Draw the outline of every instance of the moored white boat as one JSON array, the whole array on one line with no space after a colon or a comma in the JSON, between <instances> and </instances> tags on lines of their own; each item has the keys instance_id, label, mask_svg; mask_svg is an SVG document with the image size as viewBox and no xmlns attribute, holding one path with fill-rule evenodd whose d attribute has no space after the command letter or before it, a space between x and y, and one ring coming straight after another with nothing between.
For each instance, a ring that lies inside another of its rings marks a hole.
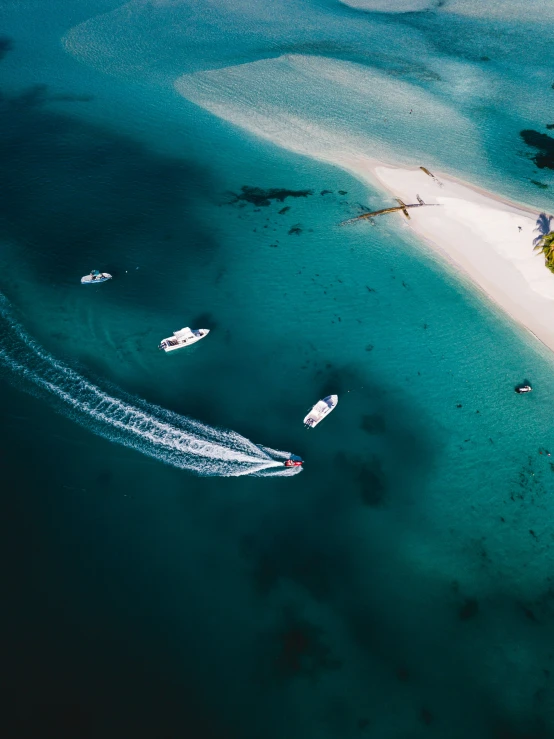
<instances>
[{"instance_id":1,"label":"moored white boat","mask_svg":"<svg viewBox=\"0 0 554 739\"><path fill-rule=\"evenodd\" d=\"M108 273L102 273L97 270L92 270L90 274L86 275L81 278L81 284L95 284L103 282L112 279L112 275Z\"/></svg>"},{"instance_id":2,"label":"moored white boat","mask_svg":"<svg viewBox=\"0 0 554 739\"><path fill-rule=\"evenodd\" d=\"M209 334L209 329L196 329L192 330L188 326L178 331L174 332L172 336L161 341L159 348L167 352L173 351L195 343Z\"/></svg>"},{"instance_id":3,"label":"moored white boat","mask_svg":"<svg viewBox=\"0 0 554 739\"><path fill-rule=\"evenodd\" d=\"M335 408L338 403L338 395L330 395L317 402L309 412L304 419L304 425L308 428L313 428Z\"/></svg>"}]
</instances>

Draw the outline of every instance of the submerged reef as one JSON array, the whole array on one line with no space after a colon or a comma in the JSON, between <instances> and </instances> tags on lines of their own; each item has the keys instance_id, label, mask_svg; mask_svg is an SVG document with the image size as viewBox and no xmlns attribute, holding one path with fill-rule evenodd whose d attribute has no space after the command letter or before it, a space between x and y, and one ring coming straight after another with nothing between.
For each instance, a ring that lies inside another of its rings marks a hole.
<instances>
[{"instance_id":1,"label":"submerged reef","mask_svg":"<svg viewBox=\"0 0 554 739\"><path fill-rule=\"evenodd\" d=\"M361 423L361 428L369 434L380 434L386 432L386 425L384 416L377 414L367 414L362 416Z\"/></svg>"},{"instance_id":2,"label":"submerged reef","mask_svg":"<svg viewBox=\"0 0 554 739\"><path fill-rule=\"evenodd\" d=\"M50 93L48 85L42 84L36 84L24 89L24 90L18 94L12 95L7 101L8 105L14 108L18 108L25 109L34 107L38 108L52 102L64 102L68 103L81 102L90 102L94 100L94 96L87 94L59 93Z\"/></svg>"},{"instance_id":3,"label":"submerged reef","mask_svg":"<svg viewBox=\"0 0 554 739\"><path fill-rule=\"evenodd\" d=\"M330 648L324 638L324 630L294 613L291 609L286 609L283 622L269 637L272 646L271 671L278 680L288 680L298 677L309 677L315 680L324 671L340 669L342 665L341 661L334 657Z\"/></svg>"},{"instance_id":4,"label":"submerged reef","mask_svg":"<svg viewBox=\"0 0 554 739\"><path fill-rule=\"evenodd\" d=\"M267 596L284 581L293 582L305 590L318 602L331 598L333 584L340 576L340 571L343 561L338 553L331 554L316 536L302 536L298 535L293 538L291 530L288 526L285 530L280 530L261 536L246 534L241 537L239 548L240 554L248 564L254 590L261 597Z\"/></svg>"},{"instance_id":5,"label":"submerged reef","mask_svg":"<svg viewBox=\"0 0 554 739\"><path fill-rule=\"evenodd\" d=\"M4 58L9 52L13 50L13 41L10 37L2 35L0 38L0 60Z\"/></svg>"},{"instance_id":6,"label":"submerged reef","mask_svg":"<svg viewBox=\"0 0 554 739\"><path fill-rule=\"evenodd\" d=\"M473 598L466 598L464 602L460 607L458 611L459 618L463 621L467 621L475 617L478 613L479 609L479 605L477 599Z\"/></svg>"},{"instance_id":7,"label":"submerged reef","mask_svg":"<svg viewBox=\"0 0 554 739\"><path fill-rule=\"evenodd\" d=\"M433 716L431 712L427 708L423 707L420 711L420 719L422 723L428 726L432 723L433 719Z\"/></svg>"},{"instance_id":8,"label":"submerged reef","mask_svg":"<svg viewBox=\"0 0 554 739\"><path fill-rule=\"evenodd\" d=\"M273 188L265 189L245 185L241 187L241 190L239 194L231 192L233 199L229 201L229 204L234 204L241 201L251 203L259 207L265 207L270 205L272 200L282 202L289 197L307 197L313 194L313 190L300 190L296 191L283 188Z\"/></svg>"},{"instance_id":9,"label":"submerged reef","mask_svg":"<svg viewBox=\"0 0 554 739\"><path fill-rule=\"evenodd\" d=\"M366 505L372 507L382 507L386 502L388 491L388 486L386 478L384 474L380 460L374 455L367 460L363 460L358 457L349 457L343 452L338 452L335 456L336 464L344 470L348 470L358 485L359 492L362 502ZM364 421L362 419L362 428L366 430L363 425ZM376 433L383 433L383 431L376 431Z\"/></svg>"},{"instance_id":10,"label":"submerged reef","mask_svg":"<svg viewBox=\"0 0 554 739\"><path fill-rule=\"evenodd\" d=\"M521 719L517 721L512 717L496 722L492 729L491 739L547 739L551 735L546 729L541 718L529 718L527 726L514 725L521 723Z\"/></svg>"},{"instance_id":11,"label":"submerged reef","mask_svg":"<svg viewBox=\"0 0 554 739\"><path fill-rule=\"evenodd\" d=\"M527 145L538 150L538 153L531 157L534 162L539 169L554 169L554 138L546 134L530 129L525 129L520 132L520 136Z\"/></svg>"},{"instance_id":12,"label":"submerged reef","mask_svg":"<svg viewBox=\"0 0 554 739\"><path fill-rule=\"evenodd\" d=\"M371 465L367 464L362 467L358 477L361 488L361 496L364 503L369 506L376 507L383 505L385 502L387 494L387 487L379 461L375 457Z\"/></svg>"}]
</instances>

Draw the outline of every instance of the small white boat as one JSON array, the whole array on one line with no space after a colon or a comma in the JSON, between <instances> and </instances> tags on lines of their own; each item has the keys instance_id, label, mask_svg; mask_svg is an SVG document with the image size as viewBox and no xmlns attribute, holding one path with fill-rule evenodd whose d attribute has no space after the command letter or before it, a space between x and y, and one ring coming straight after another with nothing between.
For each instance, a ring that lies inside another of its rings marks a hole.
<instances>
[{"instance_id":1,"label":"small white boat","mask_svg":"<svg viewBox=\"0 0 554 739\"><path fill-rule=\"evenodd\" d=\"M90 274L82 277L81 280L81 284L95 284L103 282L112 279L112 275L108 273L102 273L97 270L92 270Z\"/></svg>"},{"instance_id":2,"label":"small white boat","mask_svg":"<svg viewBox=\"0 0 554 739\"><path fill-rule=\"evenodd\" d=\"M178 331L174 332L172 336L162 340L158 348L168 352L188 346L206 337L210 331L209 329L197 329L193 330L188 327L186 327Z\"/></svg>"},{"instance_id":3,"label":"small white boat","mask_svg":"<svg viewBox=\"0 0 554 739\"><path fill-rule=\"evenodd\" d=\"M335 408L338 403L338 395L330 395L317 402L309 412L304 419L304 425L308 428L313 428Z\"/></svg>"}]
</instances>

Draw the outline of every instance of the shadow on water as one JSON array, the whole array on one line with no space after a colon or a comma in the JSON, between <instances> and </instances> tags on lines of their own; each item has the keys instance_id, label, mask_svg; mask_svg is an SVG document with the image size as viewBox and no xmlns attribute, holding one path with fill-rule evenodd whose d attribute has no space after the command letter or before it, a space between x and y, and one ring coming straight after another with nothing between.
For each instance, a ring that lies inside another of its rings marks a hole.
<instances>
[{"instance_id":1,"label":"shadow on water","mask_svg":"<svg viewBox=\"0 0 554 739\"><path fill-rule=\"evenodd\" d=\"M190 321L192 328L204 328L212 330L218 327L218 322L215 317L213 313L207 311L198 314L193 317Z\"/></svg>"}]
</instances>

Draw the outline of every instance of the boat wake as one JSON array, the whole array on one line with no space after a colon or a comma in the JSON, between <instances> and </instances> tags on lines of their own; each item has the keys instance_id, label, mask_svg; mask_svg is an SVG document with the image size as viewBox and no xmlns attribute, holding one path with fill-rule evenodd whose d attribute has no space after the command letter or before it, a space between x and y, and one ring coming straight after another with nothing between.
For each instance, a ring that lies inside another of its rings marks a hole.
<instances>
[{"instance_id":1,"label":"boat wake","mask_svg":"<svg viewBox=\"0 0 554 739\"><path fill-rule=\"evenodd\" d=\"M302 468L284 468L283 462L290 454L257 445L233 431L214 428L136 398L115 397L106 392L51 355L29 336L15 318L6 297L0 296L0 368L4 370L7 379L29 393L47 399L57 411L104 438L131 448L167 464L205 476L292 476Z\"/></svg>"}]
</instances>

